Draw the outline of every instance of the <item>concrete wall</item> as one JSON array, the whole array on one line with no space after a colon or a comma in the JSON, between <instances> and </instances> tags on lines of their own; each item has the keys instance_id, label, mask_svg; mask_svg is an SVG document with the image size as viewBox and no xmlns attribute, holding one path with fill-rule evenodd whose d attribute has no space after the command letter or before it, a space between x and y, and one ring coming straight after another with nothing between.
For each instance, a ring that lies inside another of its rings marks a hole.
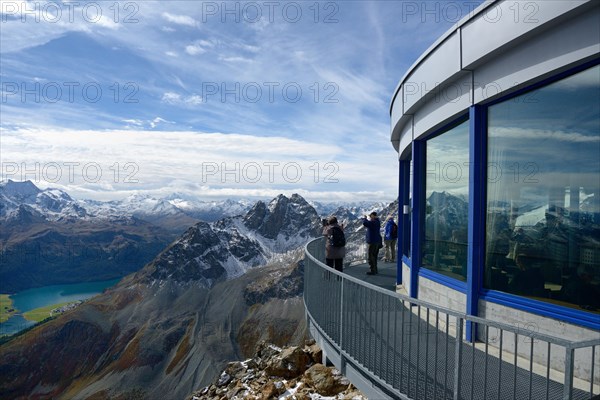
<instances>
[{"instance_id":1,"label":"concrete wall","mask_svg":"<svg viewBox=\"0 0 600 400\"><path fill-rule=\"evenodd\" d=\"M418 294L418 299L429 302L438 306L446 308L461 313L465 313L466 309L466 295L460 292L421 276L419 277Z\"/></svg>"},{"instance_id":2,"label":"concrete wall","mask_svg":"<svg viewBox=\"0 0 600 400\"><path fill-rule=\"evenodd\" d=\"M402 265L402 285L409 296L410 296L410 291L409 293L410 287L410 269L408 265L403 262Z\"/></svg>"}]
</instances>

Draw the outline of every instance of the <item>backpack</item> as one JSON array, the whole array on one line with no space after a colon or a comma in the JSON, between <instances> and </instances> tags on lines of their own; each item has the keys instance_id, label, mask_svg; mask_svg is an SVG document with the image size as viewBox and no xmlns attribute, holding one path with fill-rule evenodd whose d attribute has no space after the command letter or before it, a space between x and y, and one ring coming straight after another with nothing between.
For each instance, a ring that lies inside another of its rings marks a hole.
<instances>
[{"instance_id":1,"label":"backpack","mask_svg":"<svg viewBox=\"0 0 600 400\"><path fill-rule=\"evenodd\" d=\"M330 234L328 238L329 240L329 245L333 247L344 247L346 243L346 241L345 236L343 231L340 227L336 226L334 226L330 228Z\"/></svg>"},{"instance_id":2,"label":"backpack","mask_svg":"<svg viewBox=\"0 0 600 400\"><path fill-rule=\"evenodd\" d=\"M396 223L393 223L391 230L391 238L393 239L397 239L398 235L398 227Z\"/></svg>"}]
</instances>

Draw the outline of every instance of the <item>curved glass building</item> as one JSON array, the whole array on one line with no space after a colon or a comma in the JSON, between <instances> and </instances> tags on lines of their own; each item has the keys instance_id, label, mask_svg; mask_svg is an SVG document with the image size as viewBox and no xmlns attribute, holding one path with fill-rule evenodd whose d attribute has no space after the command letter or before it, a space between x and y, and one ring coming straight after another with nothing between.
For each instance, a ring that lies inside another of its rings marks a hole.
<instances>
[{"instance_id":1,"label":"curved glass building","mask_svg":"<svg viewBox=\"0 0 600 400\"><path fill-rule=\"evenodd\" d=\"M600 0L487 1L485 2L433 44L404 75L393 95L391 106L391 141L399 156L399 238L396 289L380 287L325 266L323 237L309 242L305 250L304 299L309 330L323 351L324 362L331 362L371 399L597 399L600 388Z\"/></svg>"},{"instance_id":2,"label":"curved glass building","mask_svg":"<svg viewBox=\"0 0 600 400\"><path fill-rule=\"evenodd\" d=\"M400 159L400 228L403 234L399 279L410 296L464 313L574 340L600 338L600 23L600 1L536 1L532 2L497 1L484 4L432 45L401 79L391 102L391 139Z\"/></svg>"}]
</instances>

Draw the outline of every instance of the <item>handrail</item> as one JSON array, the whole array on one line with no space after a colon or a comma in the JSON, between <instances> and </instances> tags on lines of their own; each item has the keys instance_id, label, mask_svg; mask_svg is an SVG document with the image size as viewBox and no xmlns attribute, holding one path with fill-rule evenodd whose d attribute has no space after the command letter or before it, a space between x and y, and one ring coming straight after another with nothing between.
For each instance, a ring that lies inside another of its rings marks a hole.
<instances>
[{"instance_id":1,"label":"handrail","mask_svg":"<svg viewBox=\"0 0 600 400\"><path fill-rule=\"evenodd\" d=\"M378 287L327 267L323 262L324 252L324 238L318 238L305 245L305 282L304 299L311 335L321 338L325 353L344 374L346 370L359 381L354 384L374 397L381 396L403 398L436 398L440 391L446 397L457 399L470 398L518 397L522 395L526 398L589 398L600 391L600 369L596 352L600 352L600 339L573 341L479 317L472 316ZM471 329L472 337L479 336L479 342L468 342L464 340L467 329ZM562 370L563 378L559 383L550 371ZM490 328L498 331L496 336L490 335ZM501 375L513 381L502 382ZM591 347L591 352L579 350L574 350ZM475 369L475 363L485 366ZM483 391L477 385L483 381ZM440 348L446 353L440 355ZM564 348L557 351L556 346Z\"/></svg>"}]
</instances>

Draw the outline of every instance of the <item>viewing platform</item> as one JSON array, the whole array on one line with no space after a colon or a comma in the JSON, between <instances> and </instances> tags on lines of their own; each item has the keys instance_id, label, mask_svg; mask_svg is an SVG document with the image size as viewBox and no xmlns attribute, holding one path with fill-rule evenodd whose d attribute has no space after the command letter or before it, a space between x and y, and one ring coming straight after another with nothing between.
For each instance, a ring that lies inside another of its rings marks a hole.
<instances>
[{"instance_id":1,"label":"viewing platform","mask_svg":"<svg viewBox=\"0 0 600 400\"><path fill-rule=\"evenodd\" d=\"M344 273L351 277L358 279L375 286L392 291L396 292L396 283L397 263L392 263L384 262L380 260L378 263L378 274L374 275L367 275L366 272L369 271L369 267L368 263L355 264L344 269Z\"/></svg>"},{"instance_id":2,"label":"viewing platform","mask_svg":"<svg viewBox=\"0 0 600 400\"><path fill-rule=\"evenodd\" d=\"M453 311L397 293L395 289L395 265L383 263L379 267L379 275L366 275L367 267L359 258L340 274L324 264L324 238L318 238L308 243L305 250L305 277L304 300L310 333L323 350L324 362L331 362L358 388L372 399L589 399L600 390L598 385L574 376L580 355L600 345L600 340L575 342ZM540 363L539 359L547 360L546 366Z\"/></svg>"}]
</instances>

